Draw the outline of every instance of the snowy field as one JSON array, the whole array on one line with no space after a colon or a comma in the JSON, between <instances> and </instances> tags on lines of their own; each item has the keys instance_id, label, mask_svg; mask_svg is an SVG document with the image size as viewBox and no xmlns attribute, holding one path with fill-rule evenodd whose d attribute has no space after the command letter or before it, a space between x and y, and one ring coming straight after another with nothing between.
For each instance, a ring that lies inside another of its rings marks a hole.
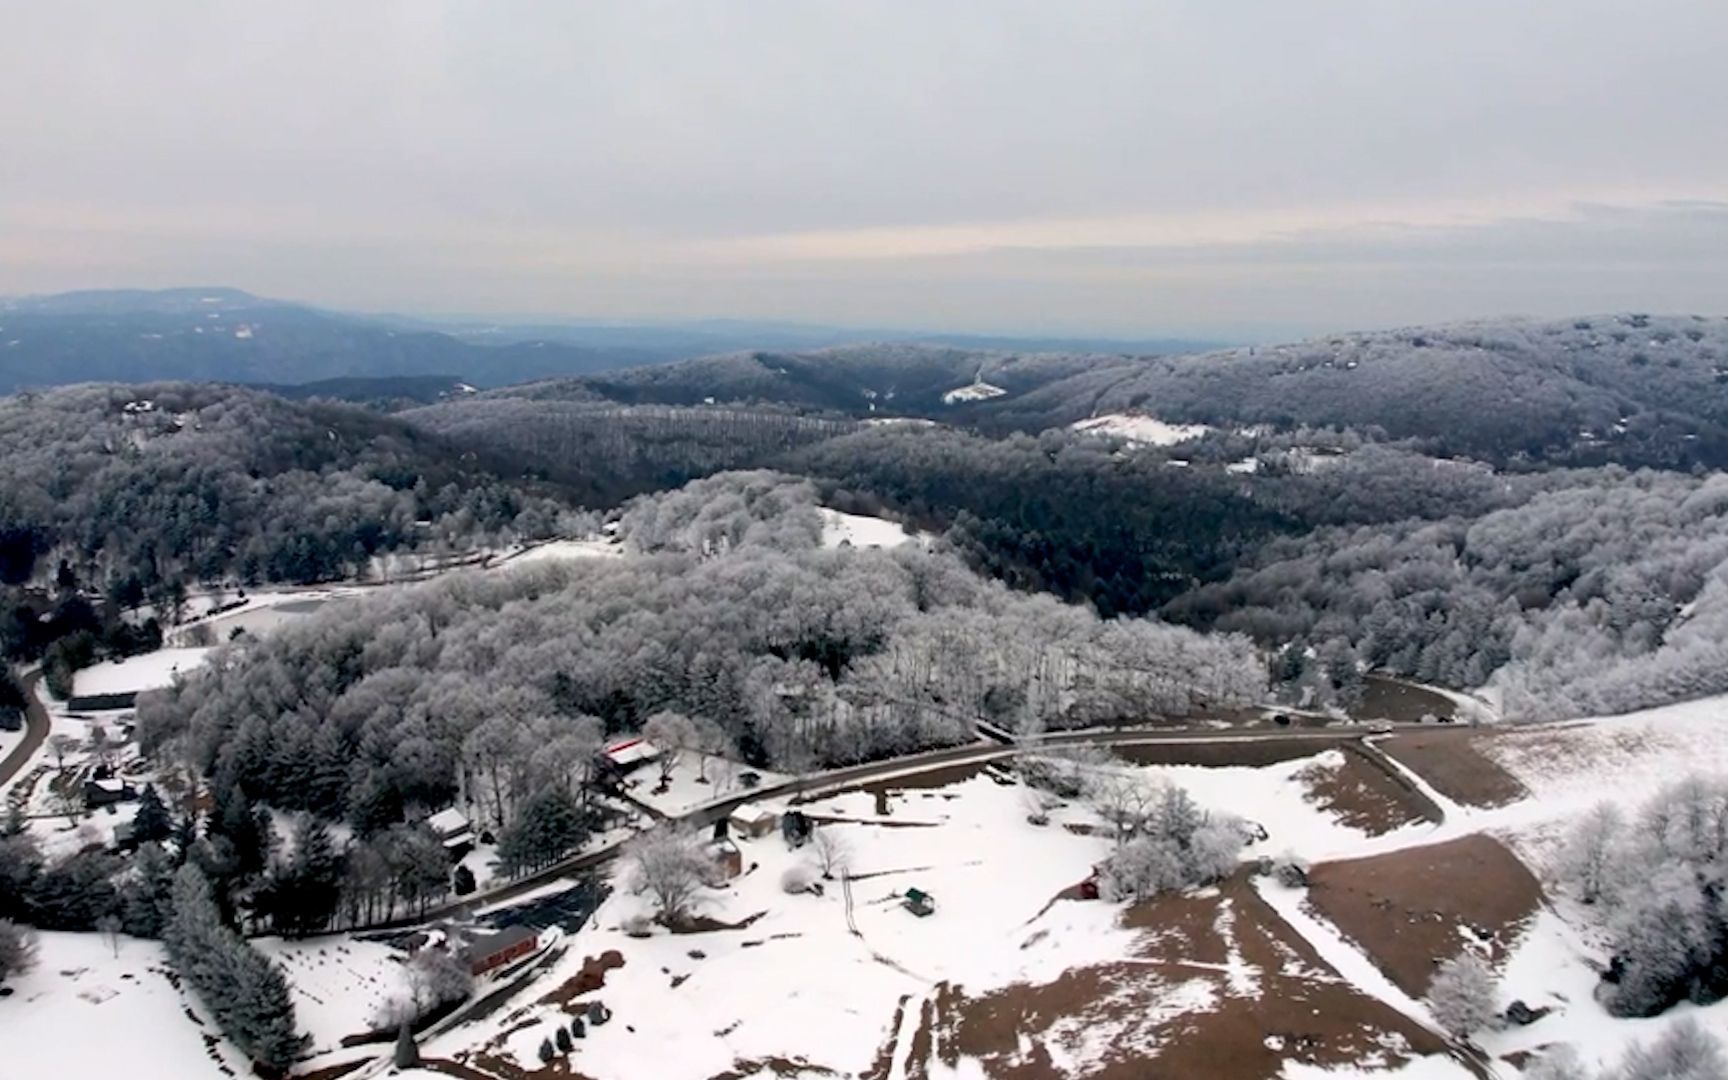
<instances>
[{"instance_id":1,"label":"snowy field","mask_svg":"<svg viewBox=\"0 0 1728 1080\"><path fill-rule=\"evenodd\" d=\"M856 547L892 548L911 541L917 538L900 524L875 517L853 514L822 507L823 527L823 547L834 548L847 544Z\"/></svg>"},{"instance_id":2,"label":"snowy field","mask_svg":"<svg viewBox=\"0 0 1728 1080\"><path fill-rule=\"evenodd\" d=\"M988 383L979 378L971 384L946 391L942 397L943 404L952 405L987 400L1005 395L1007 390Z\"/></svg>"},{"instance_id":3,"label":"snowy field","mask_svg":"<svg viewBox=\"0 0 1728 1080\"><path fill-rule=\"evenodd\" d=\"M1154 417L1145 415L1119 413L1093 417L1070 425L1073 430L1122 439L1132 443L1155 446L1172 446L1203 435L1212 429L1204 425L1169 424Z\"/></svg>"},{"instance_id":4,"label":"snowy field","mask_svg":"<svg viewBox=\"0 0 1728 1080\"><path fill-rule=\"evenodd\" d=\"M40 933L39 961L34 971L7 981L15 993L0 1000L0 1032L6 1033L0 1051L0 1079L27 1080L122 1077L132 1080L183 1080L224 1075L248 1076L251 1070L223 1040L206 1040L209 1022L202 1009L173 987L166 973L166 962L160 944L119 937L117 957L106 939L97 934ZM200 1024L188 1018L188 1011L200 1016Z\"/></svg>"},{"instance_id":5,"label":"snowy field","mask_svg":"<svg viewBox=\"0 0 1728 1080\"><path fill-rule=\"evenodd\" d=\"M103 662L78 671L74 678L74 693L79 696L90 695L130 693L170 686L176 677L190 673L202 665L212 649L201 647L165 648L121 660Z\"/></svg>"},{"instance_id":6,"label":"snowy field","mask_svg":"<svg viewBox=\"0 0 1728 1080\"><path fill-rule=\"evenodd\" d=\"M488 564L489 568L518 566L547 561L557 561L577 558L618 557L625 554L623 546L611 540L593 539L567 539L551 541L533 546L518 554L503 557Z\"/></svg>"},{"instance_id":7,"label":"snowy field","mask_svg":"<svg viewBox=\"0 0 1728 1080\"><path fill-rule=\"evenodd\" d=\"M340 937L327 937L308 941L287 941L277 938L256 939L255 944L266 955L280 963L288 977L301 1030L312 1035L311 1053L315 1056L339 1049L342 1039L380 1025L388 1002L406 997L408 989L402 953L381 944Z\"/></svg>"}]
</instances>

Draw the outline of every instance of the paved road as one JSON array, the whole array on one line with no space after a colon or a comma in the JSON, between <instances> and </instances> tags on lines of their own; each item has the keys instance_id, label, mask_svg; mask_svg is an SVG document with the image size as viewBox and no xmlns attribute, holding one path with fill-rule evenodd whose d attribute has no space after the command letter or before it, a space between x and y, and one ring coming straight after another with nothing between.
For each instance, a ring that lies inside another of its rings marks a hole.
<instances>
[{"instance_id":1,"label":"paved road","mask_svg":"<svg viewBox=\"0 0 1728 1080\"><path fill-rule=\"evenodd\" d=\"M1013 756L1025 747L992 743L975 743L824 772L736 794L698 806L674 820L697 829L707 828L745 803L832 791L878 780L916 775L958 765L987 763ZM1039 738L1038 745L1058 747L1178 743L1280 741L1311 741L1323 744L1357 740L1365 733L1362 726L1225 729L1167 728L1110 729L1052 733ZM439 920L470 916L480 909L500 906L561 881L577 881L618 856L623 842L616 841L578 855L500 887L433 908L418 916L369 926L349 928L348 932L415 926ZM1416 729L1423 725L1405 724L1393 728Z\"/></svg>"},{"instance_id":2,"label":"paved road","mask_svg":"<svg viewBox=\"0 0 1728 1080\"><path fill-rule=\"evenodd\" d=\"M23 741L12 750L0 763L0 787L10 783L47 739L50 729L50 721L46 710L36 692L41 676L40 671L24 677L21 681L28 703L25 715L25 735Z\"/></svg>"}]
</instances>

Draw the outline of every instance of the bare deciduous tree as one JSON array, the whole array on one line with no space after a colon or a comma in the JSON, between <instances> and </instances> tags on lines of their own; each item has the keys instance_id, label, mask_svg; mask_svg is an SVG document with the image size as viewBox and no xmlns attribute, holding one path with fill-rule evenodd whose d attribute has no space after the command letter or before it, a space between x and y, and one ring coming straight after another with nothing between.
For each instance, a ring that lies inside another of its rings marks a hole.
<instances>
[{"instance_id":1,"label":"bare deciduous tree","mask_svg":"<svg viewBox=\"0 0 1728 1080\"><path fill-rule=\"evenodd\" d=\"M810 845L824 880L832 879L836 872L843 872L849 868L852 854L851 844L832 824L815 828L810 839Z\"/></svg>"},{"instance_id":2,"label":"bare deciduous tree","mask_svg":"<svg viewBox=\"0 0 1728 1080\"><path fill-rule=\"evenodd\" d=\"M80 741L74 736L64 733L58 733L51 736L48 741L50 751L54 755L57 770L65 772L65 758L78 748Z\"/></svg>"},{"instance_id":3,"label":"bare deciduous tree","mask_svg":"<svg viewBox=\"0 0 1728 1080\"><path fill-rule=\"evenodd\" d=\"M630 845L627 854L634 888L652 895L661 921L668 925L677 925L689 916L710 869L709 860L693 836L674 828L660 828L641 836Z\"/></svg>"}]
</instances>

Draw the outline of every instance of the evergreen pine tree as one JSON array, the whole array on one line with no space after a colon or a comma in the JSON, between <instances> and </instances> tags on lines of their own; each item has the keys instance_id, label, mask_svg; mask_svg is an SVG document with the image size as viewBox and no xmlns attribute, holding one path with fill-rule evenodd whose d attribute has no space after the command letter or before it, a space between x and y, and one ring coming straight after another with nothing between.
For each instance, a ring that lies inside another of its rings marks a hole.
<instances>
[{"instance_id":1,"label":"evergreen pine tree","mask_svg":"<svg viewBox=\"0 0 1728 1080\"><path fill-rule=\"evenodd\" d=\"M159 843L144 843L135 854L131 873L121 888L121 919L126 932L136 937L157 938L163 935L167 919L171 912L171 896L175 875L175 865Z\"/></svg>"},{"instance_id":2,"label":"evergreen pine tree","mask_svg":"<svg viewBox=\"0 0 1728 1080\"><path fill-rule=\"evenodd\" d=\"M420 1063L417 1046L409 1023L405 1019L400 1025L392 1063L399 1069L407 1069L417 1067Z\"/></svg>"},{"instance_id":3,"label":"evergreen pine tree","mask_svg":"<svg viewBox=\"0 0 1728 1080\"><path fill-rule=\"evenodd\" d=\"M140 843L160 842L166 840L172 835L174 824L165 805L153 785L147 784L140 794L138 807L134 819L134 838Z\"/></svg>"}]
</instances>

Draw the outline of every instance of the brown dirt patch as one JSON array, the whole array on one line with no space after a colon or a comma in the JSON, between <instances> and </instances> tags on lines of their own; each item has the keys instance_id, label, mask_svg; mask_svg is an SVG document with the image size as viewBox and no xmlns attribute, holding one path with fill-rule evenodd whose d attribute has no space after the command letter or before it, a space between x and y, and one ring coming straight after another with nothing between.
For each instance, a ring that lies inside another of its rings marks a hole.
<instances>
[{"instance_id":1,"label":"brown dirt patch","mask_svg":"<svg viewBox=\"0 0 1728 1080\"><path fill-rule=\"evenodd\" d=\"M492 1074L483 1072L472 1066L449 1059L427 1058L421 1060L421 1068L427 1071L458 1077L462 1080L499 1080Z\"/></svg>"},{"instance_id":2,"label":"brown dirt patch","mask_svg":"<svg viewBox=\"0 0 1728 1080\"><path fill-rule=\"evenodd\" d=\"M1162 895L1129 907L1123 912L1120 922L1123 927L1145 932L1133 955L1146 959L1219 965L1228 961L1227 946L1217 929L1219 897L1182 893Z\"/></svg>"},{"instance_id":3,"label":"brown dirt patch","mask_svg":"<svg viewBox=\"0 0 1728 1080\"><path fill-rule=\"evenodd\" d=\"M864 784L858 789L874 793L890 794L895 792L939 789L969 780L984 773L987 763L966 763L922 773Z\"/></svg>"},{"instance_id":4,"label":"brown dirt patch","mask_svg":"<svg viewBox=\"0 0 1728 1080\"><path fill-rule=\"evenodd\" d=\"M687 916L677 924L668 927L671 933L683 935L747 929L767 913L763 910L736 922L730 923L707 916L697 915Z\"/></svg>"},{"instance_id":5,"label":"brown dirt patch","mask_svg":"<svg viewBox=\"0 0 1728 1080\"><path fill-rule=\"evenodd\" d=\"M1426 993L1436 962L1456 954L1464 943L1463 931L1489 944L1493 960L1501 961L1527 920L1544 901L1540 885L1518 858L1493 838L1479 834L1452 841L1365 858L1320 864L1310 871L1310 901L1319 912L1364 950L1399 987L1416 998Z\"/></svg>"},{"instance_id":6,"label":"brown dirt patch","mask_svg":"<svg viewBox=\"0 0 1728 1080\"><path fill-rule=\"evenodd\" d=\"M714 1076L709 1080L744 1080L749 1077L753 1077L765 1070L778 1077L787 1078L812 1076L817 1077L840 1075L831 1069L811 1063L801 1058L774 1057L736 1061L731 1069Z\"/></svg>"},{"instance_id":7,"label":"brown dirt patch","mask_svg":"<svg viewBox=\"0 0 1728 1080\"><path fill-rule=\"evenodd\" d=\"M1230 766L1260 767L1312 756L1327 748L1323 741L1295 739L1285 740L1221 740L1191 743L1171 742L1154 742L1114 745L1109 748L1121 758L1135 765L1189 765L1215 767Z\"/></svg>"},{"instance_id":8,"label":"brown dirt patch","mask_svg":"<svg viewBox=\"0 0 1728 1080\"><path fill-rule=\"evenodd\" d=\"M1494 807L1508 804L1528 796L1528 791L1514 776L1477 749L1476 740L1494 736L1476 730L1455 728L1399 734L1377 744L1382 750L1419 775L1439 791L1458 802L1477 807Z\"/></svg>"},{"instance_id":9,"label":"brown dirt patch","mask_svg":"<svg viewBox=\"0 0 1728 1080\"><path fill-rule=\"evenodd\" d=\"M1335 816L1343 824L1377 836L1425 818L1413 804L1408 792L1379 769L1370 765L1354 754L1345 753L1341 765L1334 767L1318 762L1298 772L1295 777L1307 787L1309 801Z\"/></svg>"},{"instance_id":10,"label":"brown dirt patch","mask_svg":"<svg viewBox=\"0 0 1728 1080\"><path fill-rule=\"evenodd\" d=\"M329 1066L301 1074L295 1074L295 1080L337 1080L370 1064L370 1059L363 1058L355 1061Z\"/></svg>"},{"instance_id":11,"label":"brown dirt patch","mask_svg":"<svg viewBox=\"0 0 1728 1080\"><path fill-rule=\"evenodd\" d=\"M1440 1040L1392 1009L1346 984L1261 900L1242 873L1209 895L1164 897L1132 909L1124 921L1149 932L1142 947L1123 961L1070 969L1048 984L1015 986L975 996L945 985L936 993L931 1043L936 1059L951 1063L963 1055L977 1060L991 1080L1042 1080L1060 1073L1048 1047L1072 1043L1079 1032L1108 1036L1108 1048L1085 1071L1097 1080L1273 1080L1290 1060L1326 1067L1354 1064L1377 1054L1396 1065L1403 1056L1386 1048L1401 1041L1412 1055L1443 1052ZM1205 982L1213 1000L1188 1011L1150 1007L1178 985ZM1224 962L1250 974L1252 985L1233 985Z\"/></svg>"},{"instance_id":12,"label":"brown dirt patch","mask_svg":"<svg viewBox=\"0 0 1728 1080\"><path fill-rule=\"evenodd\" d=\"M870 1066L859 1075L859 1080L888 1080L896 1053L898 1036L910 995L901 995L885 1039Z\"/></svg>"},{"instance_id":13,"label":"brown dirt patch","mask_svg":"<svg viewBox=\"0 0 1728 1080\"><path fill-rule=\"evenodd\" d=\"M1380 675L1366 676L1362 701L1351 712L1356 719L1367 721L1374 720L1385 720L1397 723L1419 723L1427 714L1437 718L1457 717L1457 707L1451 699L1434 691Z\"/></svg>"},{"instance_id":14,"label":"brown dirt patch","mask_svg":"<svg viewBox=\"0 0 1728 1080\"><path fill-rule=\"evenodd\" d=\"M569 1012L574 1012L567 1007L576 998L602 988L605 984L606 972L624 966L625 960L617 950L608 950L597 957L587 957L578 973L539 999L537 1003L542 1005L555 1004Z\"/></svg>"}]
</instances>

